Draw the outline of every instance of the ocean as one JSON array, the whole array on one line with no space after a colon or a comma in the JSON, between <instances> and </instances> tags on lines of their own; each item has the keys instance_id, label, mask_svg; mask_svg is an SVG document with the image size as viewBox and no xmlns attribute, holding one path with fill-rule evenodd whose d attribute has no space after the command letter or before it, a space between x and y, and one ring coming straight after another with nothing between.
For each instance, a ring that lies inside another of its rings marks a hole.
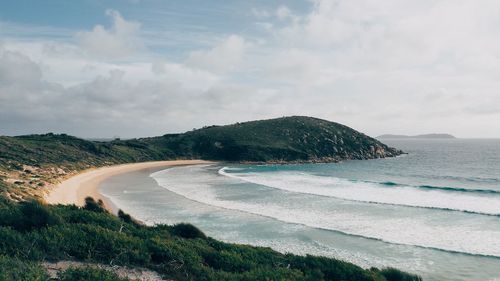
<instances>
[{"instance_id":1,"label":"ocean","mask_svg":"<svg viewBox=\"0 0 500 281\"><path fill-rule=\"evenodd\" d=\"M112 177L102 183L100 190L120 208L148 224L188 222L194 224L210 236L224 241L270 247L279 251L304 255L311 254L338 258L366 267L393 267L421 275L425 280L484 281L500 280L500 140L460 139L438 140L405 140L384 140L384 143L409 153L399 157L370 160L357 160L326 164L266 165L245 165L230 163L176 167L158 171L154 170L139 171Z\"/></svg>"}]
</instances>

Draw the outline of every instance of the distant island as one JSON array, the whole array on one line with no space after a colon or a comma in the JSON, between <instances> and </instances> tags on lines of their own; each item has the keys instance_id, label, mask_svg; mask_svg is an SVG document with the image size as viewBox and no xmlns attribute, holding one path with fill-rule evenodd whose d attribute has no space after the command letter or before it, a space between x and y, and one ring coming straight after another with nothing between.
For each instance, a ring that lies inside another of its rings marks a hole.
<instances>
[{"instance_id":1,"label":"distant island","mask_svg":"<svg viewBox=\"0 0 500 281\"><path fill-rule=\"evenodd\" d=\"M386 134L375 137L378 139L456 139L456 137L450 134L440 133L434 133L430 134L412 135L402 135Z\"/></svg>"}]
</instances>

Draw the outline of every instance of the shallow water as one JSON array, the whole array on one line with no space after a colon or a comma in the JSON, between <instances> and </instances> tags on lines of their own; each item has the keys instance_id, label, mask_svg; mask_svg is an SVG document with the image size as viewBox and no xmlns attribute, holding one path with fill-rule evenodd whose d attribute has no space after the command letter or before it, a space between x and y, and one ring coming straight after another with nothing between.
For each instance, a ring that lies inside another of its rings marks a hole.
<instances>
[{"instance_id":1,"label":"shallow water","mask_svg":"<svg viewBox=\"0 0 500 281\"><path fill-rule=\"evenodd\" d=\"M399 140L385 142L410 153L402 157L363 161L349 161L333 164L283 165L254 166L229 164L176 167L161 171L150 171L135 172L110 178L101 185L103 193L111 198L118 206L136 217L149 223L172 223L184 221L195 224L212 237L226 241L272 247L278 251L302 254L314 254L341 258L365 267L375 266L380 267L391 266L420 274L427 280L500 280L500 140Z\"/></svg>"}]
</instances>

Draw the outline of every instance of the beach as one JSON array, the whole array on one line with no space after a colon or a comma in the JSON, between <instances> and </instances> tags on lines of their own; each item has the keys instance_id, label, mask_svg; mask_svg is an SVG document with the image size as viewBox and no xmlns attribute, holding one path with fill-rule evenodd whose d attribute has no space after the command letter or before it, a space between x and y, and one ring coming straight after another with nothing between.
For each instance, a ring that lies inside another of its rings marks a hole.
<instances>
[{"instance_id":1,"label":"beach","mask_svg":"<svg viewBox=\"0 0 500 281\"><path fill-rule=\"evenodd\" d=\"M157 161L136 163L124 164L103 167L87 170L80 173L63 181L54 187L44 198L48 204L74 204L78 206L83 206L86 197L90 196L97 200L102 200L106 209L115 214L118 210L107 197L103 196L99 191L99 184L109 177L125 173L147 169L156 169L177 166L192 165L212 163L213 162L202 160L170 160L168 161Z\"/></svg>"},{"instance_id":2,"label":"beach","mask_svg":"<svg viewBox=\"0 0 500 281\"><path fill-rule=\"evenodd\" d=\"M376 268L392 267L421 275L425 280L442 281L497 280L500 275L499 217L500 213L499 160L500 143L496 140L392 140L388 143L410 153L402 157L323 164L263 165L222 162L209 165L180 166L162 170L143 170L109 178L100 184L101 192L112 199L119 208L147 225L190 223L202 230L206 235L225 242L267 247L285 253L324 256L352 262L364 268ZM490 159L480 156L483 150L492 151Z\"/></svg>"}]
</instances>

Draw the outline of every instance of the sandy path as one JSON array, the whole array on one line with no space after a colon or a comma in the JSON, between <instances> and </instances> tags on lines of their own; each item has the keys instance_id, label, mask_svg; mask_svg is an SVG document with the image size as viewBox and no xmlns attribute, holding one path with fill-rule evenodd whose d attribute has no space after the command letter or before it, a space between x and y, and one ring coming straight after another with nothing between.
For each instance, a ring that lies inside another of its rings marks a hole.
<instances>
[{"instance_id":1,"label":"sandy path","mask_svg":"<svg viewBox=\"0 0 500 281\"><path fill-rule=\"evenodd\" d=\"M171 161L162 161L135 163L103 167L82 172L60 183L45 196L45 201L50 204L75 204L81 207L84 203L84 199L88 196L103 200L106 208L114 213L118 212L109 199L100 194L98 188L100 183L104 180L114 175L151 168L159 168L183 165L191 165L213 163L208 161L200 160L173 160Z\"/></svg>"}]
</instances>

